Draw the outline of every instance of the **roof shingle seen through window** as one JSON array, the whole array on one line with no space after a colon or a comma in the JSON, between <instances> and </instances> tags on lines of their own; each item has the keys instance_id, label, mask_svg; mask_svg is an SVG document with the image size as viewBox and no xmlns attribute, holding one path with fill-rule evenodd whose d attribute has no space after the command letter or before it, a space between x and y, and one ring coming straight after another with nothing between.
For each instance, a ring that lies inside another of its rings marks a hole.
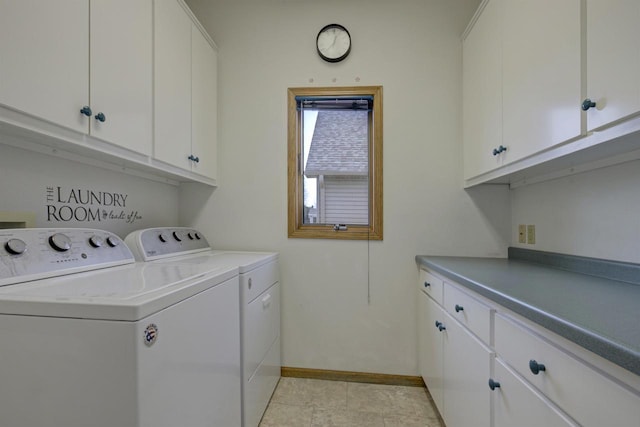
<instances>
[{"instance_id":1,"label":"roof shingle seen through window","mask_svg":"<svg viewBox=\"0 0 640 427\"><path fill-rule=\"evenodd\" d=\"M316 122L305 170L305 176L310 177L325 175L341 176L348 175L368 175L368 112L356 110L340 110L338 111L319 111Z\"/></svg>"}]
</instances>

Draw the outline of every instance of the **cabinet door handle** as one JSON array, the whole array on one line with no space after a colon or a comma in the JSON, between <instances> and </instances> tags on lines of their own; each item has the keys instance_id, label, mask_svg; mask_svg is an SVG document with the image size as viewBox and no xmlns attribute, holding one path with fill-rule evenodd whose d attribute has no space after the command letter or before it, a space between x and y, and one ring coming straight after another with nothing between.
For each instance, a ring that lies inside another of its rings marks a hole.
<instances>
[{"instance_id":1,"label":"cabinet door handle","mask_svg":"<svg viewBox=\"0 0 640 427\"><path fill-rule=\"evenodd\" d=\"M92 115L92 111L90 107L88 106L83 106L81 110L80 109L80 113L88 117L89 117Z\"/></svg>"},{"instance_id":2,"label":"cabinet door handle","mask_svg":"<svg viewBox=\"0 0 640 427\"><path fill-rule=\"evenodd\" d=\"M581 106L582 110L584 111L588 111L590 108L595 107L596 107L596 102L594 102L590 99L588 98L584 100Z\"/></svg>"},{"instance_id":3,"label":"cabinet door handle","mask_svg":"<svg viewBox=\"0 0 640 427\"><path fill-rule=\"evenodd\" d=\"M430 283L425 281L424 283L424 287L427 288L431 286L431 285Z\"/></svg>"},{"instance_id":4,"label":"cabinet door handle","mask_svg":"<svg viewBox=\"0 0 640 427\"><path fill-rule=\"evenodd\" d=\"M542 371L546 371L546 368L544 364L541 364L537 362L537 361L533 359L529 361L529 368L531 372L535 375L537 375Z\"/></svg>"},{"instance_id":5,"label":"cabinet door handle","mask_svg":"<svg viewBox=\"0 0 640 427\"><path fill-rule=\"evenodd\" d=\"M106 121L106 117L103 112L99 112L96 116L95 114L95 119L101 122L105 122Z\"/></svg>"},{"instance_id":6,"label":"cabinet door handle","mask_svg":"<svg viewBox=\"0 0 640 427\"><path fill-rule=\"evenodd\" d=\"M505 151L507 151L507 147L501 145L498 147L493 149L492 154L495 156Z\"/></svg>"},{"instance_id":7,"label":"cabinet door handle","mask_svg":"<svg viewBox=\"0 0 640 427\"><path fill-rule=\"evenodd\" d=\"M188 156L188 159L195 162L195 163L199 163L199 157L197 157L192 154Z\"/></svg>"},{"instance_id":8,"label":"cabinet door handle","mask_svg":"<svg viewBox=\"0 0 640 427\"><path fill-rule=\"evenodd\" d=\"M456 313L457 313L464 310L463 306L458 305L457 303L454 308L455 308Z\"/></svg>"},{"instance_id":9,"label":"cabinet door handle","mask_svg":"<svg viewBox=\"0 0 640 427\"><path fill-rule=\"evenodd\" d=\"M488 382L489 387L491 390L495 390L495 388L500 388L500 383L493 380L494 379L489 379Z\"/></svg>"}]
</instances>

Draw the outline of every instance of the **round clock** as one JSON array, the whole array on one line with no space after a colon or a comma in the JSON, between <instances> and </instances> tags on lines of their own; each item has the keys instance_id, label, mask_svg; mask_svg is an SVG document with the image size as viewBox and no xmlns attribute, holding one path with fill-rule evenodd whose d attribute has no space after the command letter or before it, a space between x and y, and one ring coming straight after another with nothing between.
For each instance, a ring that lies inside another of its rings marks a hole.
<instances>
[{"instance_id":1,"label":"round clock","mask_svg":"<svg viewBox=\"0 0 640 427\"><path fill-rule=\"evenodd\" d=\"M351 48L351 38L349 33L346 28L338 24L329 24L320 30L316 39L317 51L321 58L326 61L334 63L344 60L349 55Z\"/></svg>"}]
</instances>

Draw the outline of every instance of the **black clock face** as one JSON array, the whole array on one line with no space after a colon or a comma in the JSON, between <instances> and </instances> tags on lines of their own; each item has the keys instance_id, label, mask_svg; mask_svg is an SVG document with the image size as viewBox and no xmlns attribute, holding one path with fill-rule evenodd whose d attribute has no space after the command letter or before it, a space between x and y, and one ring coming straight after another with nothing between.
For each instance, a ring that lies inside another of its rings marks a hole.
<instances>
[{"instance_id":1,"label":"black clock face","mask_svg":"<svg viewBox=\"0 0 640 427\"><path fill-rule=\"evenodd\" d=\"M338 24L330 24L321 29L316 39L317 51L321 58L329 62L338 62L344 59L349 55L351 48L351 38L349 33L346 28Z\"/></svg>"}]
</instances>

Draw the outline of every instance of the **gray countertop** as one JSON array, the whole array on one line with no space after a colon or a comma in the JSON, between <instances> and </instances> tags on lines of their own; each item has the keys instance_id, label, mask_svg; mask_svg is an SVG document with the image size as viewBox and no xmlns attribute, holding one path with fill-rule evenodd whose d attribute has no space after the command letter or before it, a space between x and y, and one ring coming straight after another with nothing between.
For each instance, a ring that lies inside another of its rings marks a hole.
<instances>
[{"instance_id":1,"label":"gray countertop","mask_svg":"<svg viewBox=\"0 0 640 427\"><path fill-rule=\"evenodd\" d=\"M428 256L419 256L415 259L419 266L424 266L461 285L564 337L640 376L640 284L568 271L538 263L516 259Z\"/></svg>"}]
</instances>

